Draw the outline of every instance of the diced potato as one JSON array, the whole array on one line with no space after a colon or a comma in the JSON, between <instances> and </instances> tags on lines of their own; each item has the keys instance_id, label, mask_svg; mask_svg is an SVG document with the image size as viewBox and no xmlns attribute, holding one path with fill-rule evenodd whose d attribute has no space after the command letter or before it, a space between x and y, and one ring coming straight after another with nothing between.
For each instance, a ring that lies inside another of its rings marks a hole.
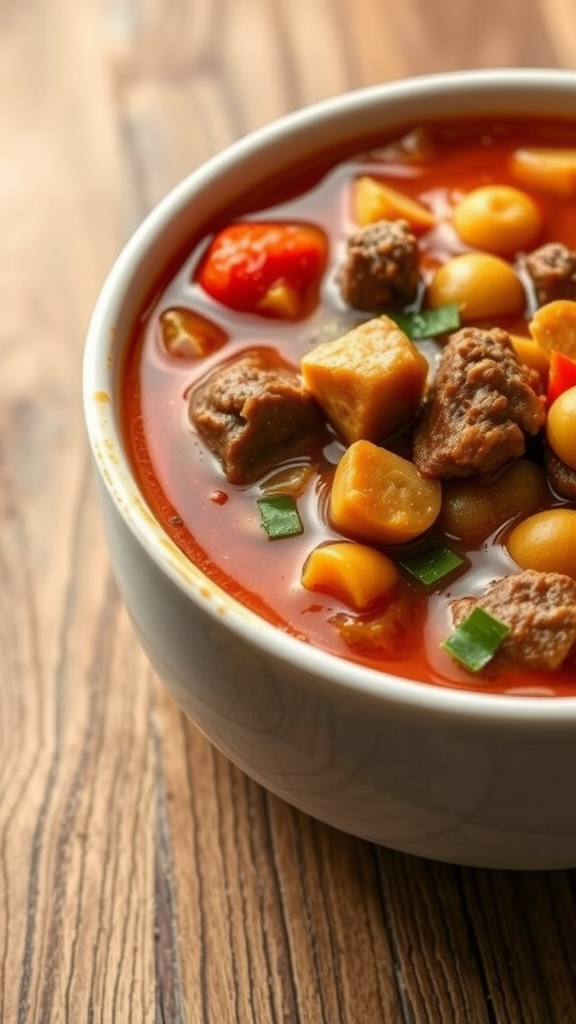
<instances>
[{"instance_id":1,"label":"diced potato","mask_svg":"<svg viewBox=\"0 0 576 1024\"><path fill-rule=\"evenodd\" d=\"M302 585L309 590L332 594L348 606L363 611L378 598L384 595L399 580L399 572L393 561L383 553L363 544L348 542L334 542L316 548L307 559L302 575Z\"/></svg>"},{"instance_id":2,"label":"diced potato","mask_svg":"<svg viewBox=\"0 0 576 1024\"><path fill-rule=\"evenodd\" d=\"M541 190L548 193L569 197L576 196L576 148L550 148L526 147L517 149L512 155L511 168L513 174L518 182Z\"/></svg>"},{"instance_id":3,"label":"diced potato","mask_svg":"<svg viewBox=\"0 0 576 1024\"><path fill-rule=\"evenodd\" d=\"M355 180L353 188L353 214L358 223L362 226L374 223L381 219L390 220L402 218L407 220L414 232L421 233L435 226L436 219L433 213L416 200L372 177L365 175Z\"/></svg>"},{"instance_id":4,"label":"diced potato","mask_svg":"<svg viewBox=\"0 0 576 1024\"><path fill-rule=\"evenodd\" d=\"M534 340L548 355L554 350L562 353L572 359L576 359L576 302L571 300L559 299L541 306L535 313L528 326L531 335Z\"/></svg>"},{"instance_id":5,"label":"diced potato","mask_svg":"<svg viewBox=\"0 0 576 1024\"><path fill-rule=\"evenodd\" d=\"M334 428L349 444L360 439L380 441L416 411L424 393L429 368L426 358L390 318L383 316L368 321L336 340L320 344L302 359L301 369L305 384L322 408Z\"/></svg>"},{"instance_id":6,"label":"diced potato","mask_svg":"<svg viewBox=\"0 0 576 1024\"><path fill-rule=\"evenodd\" d=\"M510 334L510 339L519 360L525 365L531 369L536 370L541 376L543 383L546 383L549 371L549 356L540 345L535 342L533 338L528 338L514 334Z\"/></svg>"},{"instance_id":7,"label":"diced potato","mask_svg":"<svg viewBox=\"0 0 576 1024\"><path fill-rule=\"evenodd\" d=\"M442 494L440 480L423 477L413 463L368 441L359 440L345 451L336 469L330 497L330 516L332 524L341 531L360 540L374 543L399 544L413 539L424 533L434 522L440 513Z\"/></svg>"}]
</instances>

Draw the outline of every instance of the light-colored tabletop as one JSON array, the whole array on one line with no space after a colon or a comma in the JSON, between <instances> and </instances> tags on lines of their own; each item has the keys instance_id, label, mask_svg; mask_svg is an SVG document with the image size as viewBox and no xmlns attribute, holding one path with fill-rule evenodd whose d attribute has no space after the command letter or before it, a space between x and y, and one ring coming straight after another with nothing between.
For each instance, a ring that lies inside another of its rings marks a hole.
<instances>
[{"instance_id":1,"label":"light-colored tabletop","mask_svg":"<svg viewBox=\"0 0 576 1024\"><path fill-rule=\"evenodd\" d=\"M86 324L102 279L124 240L152 205L190 169L237 137L291 109L354 87L420 72L501 65L576 67L576 0L0 0L0 1021L4 1024L437 1024L572 1024L576 1019L576 874L567 871L532 875L454 868L392 853L321 826L268 794L224 759L184 718L148 667L118 597L104 544L84 432L80 393L81 357Z\"/></svg>"}]
</instances>

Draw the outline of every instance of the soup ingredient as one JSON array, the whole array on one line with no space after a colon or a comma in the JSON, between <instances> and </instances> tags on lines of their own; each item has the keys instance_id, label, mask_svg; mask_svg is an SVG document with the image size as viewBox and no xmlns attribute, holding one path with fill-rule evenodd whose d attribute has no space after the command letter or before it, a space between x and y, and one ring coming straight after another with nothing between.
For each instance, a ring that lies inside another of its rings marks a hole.
<instances>
[{"instance_id":1,"label":"soup ingredient","mask_svg":"<svg viewBox=\"0 0 576 1024\"><path fill-rule=\"evenodd\" d=\"M317 466L308 460L295 462L272 472L259 486L265 496L273 495L288 494L295 498L301 496L313 475L317 470Z\"/></svg>"},{"instance_id":2,"label":"soup ingredient","mask_svg":"<svg viewBox=\"0 0 576 1024\"><path fill-rule=\"evenodd\" d=\"M507 547L512 558L523 568L546 573L561 573L576 579L576 510L560 507L541 511L523 520L512 529L508 538Z\"/></svg>"},{"instance_id":3,"label":"soup ingredient","mask_svg":"<svg viewBox=\"0 0 576 1024\"><path fill-rule=\"evenodd\" d=\"M260 195L242 198L229 210L231 234L214 221L170 280L167 267L158 266L158 298L136 323L122 383L123 430L145 496L169 535L214 581L278 627L340 657L435 685L465 685L464 674L438 646L452 627L437 636L457 595L481 601L489 579L529 572L513 560L507 545L513 529L542 511L576 511L576 471L558 457L546 436L545 415L560 394L572 386L576 354L557 350L566 322L560 315L545 349L527 326L537 310L546 323L552 302L570 300L569 311L576 305L576 199L527 185L510 176L511 158L522 142L576 148L575 123L473 118L460 122L429 124L399 139L357 140L365 148L334 166L332 152L300 167L296 161ZM499 187L514 183L540 210L542 231L519 251L499 254L465 244L449 221L451 197L463 197L479 184ZM508 636L486 670L469 675L469 688L497 693L576 694L576 646L558 669L528 670L507 656ZM274 226L318 245L324 271L309 290L285 272L291 257L275 251ZM394 304L359 312L340 290L348 254L348 235L364 239L362 272L348 263L351 288L369 295L368 304L393 296ZM407 468L417 434L431 428L436 401L444 405L430 449L439 441L443 464ZM230 278L225 265L215 300L200 285L210 248L217 238L229 242ZM372 598L356 589L373 578L382 584L381 557L391 560L399 577L386 592ZM413 523L413 478L433 489L430 517ZM354 442L373 445L377 469L358 459L356 493L344 468L355 456ZM486 612L504 622L509 590L500 590L501 605ZM342 527L332 520L331 501L335 508L341 481ZM347 577L343 568L363 550L362 567ZM456 289L434 299L443 274ZM449 357L457 335L467 339L458 359ZM208 324L217 329L220 347L207 344ZM301 582L309 570L318 574L309 591ZM387 257L381 264L370 258L382 243ZM380 461L395 457L404 461L381 470ZM387 493L399 480L396 506ZM547 604L544 589L532 603ZM327 351L318 343L338 339ZM573 573L562 561L563 577Z\"/></svg>"},{"instance_id":4,"label":"soup ingredient","mask_svg":"<svg viewBox=\"0 0 576 1024\"><path fill-rule=\"evenodd\" d=\"M525 458L519 458L506 465L495 477L488 478L472 477L444 481L440 523L447 534L465 541L485 540L499 526L521 513L526 515L544 505L549 499L546 473L535 463Z\"/></svg>"},{"instance_id":5,"label":"soup ingredient","mask_svg":"<svg viewBox=\"0 0 576 1024\"><path fill-rule=\"evenodd\" d=\"M449 575L464 564L464 560L448 548L440 545L436 545L419 554L407 559L402 559L400 563L405 570L425 585L430 586Z\"/></svg>"},{"instance_id":6,"label":"soup ingredient","mask_svg":"<svg viewBox=\"0 0 576 1024\"><path fill-rule=\"evenodd\" d=\"M454 304L450 304L431 310L425 309L415 312L398 313L388 310L387 315L398 325L411 340L418 341L448 333L460 328L460 318L458 306Z\"/></svg>"},{"instance_id":7,"label":"soup ingredient","mask_svg":"<svg viewBox=\"0 0 576 1024\"><path fill-rule=\"evenodd\" d=\"M560 394L549 408L546 424L546 434L548 442L557 457L572 469L576 470L576 387L571 387Z\"/></svg>"},{"instance_id":8,"label":"soup ingredient","mask_svg":"<svg viewBox=\"0 0 576 1024\"><path fill-rule=\"evenodd\" d=\"M453 223L461 238L467 245L498 255L511 255L534 243L541 230L542 220L538 206L528 194L512 186L491 184L472 189L457 203L453 211Z\"/></svg>"},{"instance_id":9,"label":"soup ingredient","mask_svg":"<svg viewBox=\"0 0 576 1024\"><path fill-rule=\"evenodd\" d=\"M165 349L171 355L184 359L199 359L211 354L223 346L228 341L228 335L221 327L199 314L190 309L181 307L167 309L162 312L159 319L162 342Z\"/></svg>"},{"instance_id":10,"label":"soup ingredient","mask_svg":"<svg viewBox=\"0 0 576 1024\"><path fill-rule=\"evenodd\" d=\"M323 435L324 425L318 406L304 385L300 374L280 357L274 348L261 348L247 351L219 367L193 389L189 404L189 415L199 434L220 462L228 481L235 484L247 483L257 478L283 455L297 454L312 435Z\"/></svg>"},{"instance_id":11,"label":"soup ingredient","mask_svg":"<svg viewBox=\"0 0 576 1024\"><path fill-rule=\"evenodd\" d=\"M549 480L551 486L557 494L572 501L576 501L576 470L571 469L568 465L558 458L550 447L547 444L544 449L544 461Z\"/></svg>"},{"instance_id":12,"label":"soup ingredient","mask_svg":"<svg viewBox=\"0 0 576 1024\"><path fill-rule=\"evenodd\" d=\"M464 598L452 602L451 607L454 622L457 626L477 607L510 628L502 643L499 654L520 665L539 670L557 670L573 655L576 642L576 581L567 576L553 572L528 571L508 576L491 583L480 599Z\"/></svg>"},{"instance_id":13,"label":"soup ingredient","mask_svg":"<svg viewBox=\"0 0 576 1024\"><path fill-rule=\"evenodd\" d=\"M401 309L415 301L420 285L419 251L417 240L407 220L382 220L354 232L348 239L346 257L340 275L341 292L346 302L356 309L375 312L387 309Z\"/></svg>"},{"instance_id":14,"label":"soup ingredient","mask_svg":"<svg viewBox=\"0 0 576 1024\"><path fill-rule=\"evenodd\" d=\"M576 301L564 299L558 299L540 307L534 314L528 326L531 335L548 355L553 351L558 351L571 358L576 360Z\"/></svg>"},{"instance_id":15,"label":"soup ingredient","mask_svg":"<svg viewBox=\"0 0 576 1024\"><path fill-rule=\"evenodd\" d=\"M365 440L360 440L353 443L344 453L336 468L330 498L330 520L335 528L362 541L387 544L399 544L412 540L426 532L437 518L441 504L441 486L438 480L423 478L413 463L388 450Z\"/></svg>"},{"instance_id":16,"label":"soup ingredient","mask_svg":"<svg viewBox=\"0 0 576 1024\"><path fill-rule=\"evenodd\" d=\"M437 269L429 285L427 297L430 306L434 308L449 303L455 303L459 306L461 318L464 323L480 319L489 319L520 314L525 307L525 294L520 280L511 265L499 256L481 252L470 252L453 257Z\"/></svg>"},{"instance_id":17,"label":"soup ingredient","mask_svg":"<svg viewBox=\"0 0 576 1024\"><path fill-rule=\"evenodd\" d=\"M382 316L365 322L334 341L322 343L305 355L301 362L301 370L306 386L322 408L333 427L349 444L360 439L380 441L416 412L425 390L429 367L426 358L389 317Z\"/></svg>"},{"instance_id":18,"label":"soup ingredient","mask_svg":"<svg viewBox=\"0 0 576 1024\"><path fill-rule=\"evenodd\" d=\"M295 501L291 495L276 495L263 498L257 500L257 504L260 514L262 524L269 539L279 539L301 534L304 530Z\"/></svg>"},{"instance_id":19,"label":"soup ingredient","mask_svg":"<svg viewBox=\"0 0 576 1024\"><path fill-rule=\"evenodd\" d=\"M335 542L323 545L315 549L308 558L302 573L302 584L306 589L332 594L349 607L363 611L388 592L400 580L399 572L394 562L386 554L366 545L349 542Z\"/></svg>"},{"instance_id":20,"label":"soup ingredient","mask_svg":"<svg viewBox=\"0 0 576 1024\"><path fill-rule=\"evenodd\" d=\"M327 240L323 230L311 224L280 222L235 222L222 230L214 237L197 272L196 280L212 298L234 310L291 320L300 318L310 313L317 301L320 281L325 268L327 256Z\"/></svg>"},{"instance_id":21,"label":"soup ingredient","mask_svg":"<svg viewBox=\"0 0 576 1024\"><path fill-rule=\"evenodd\" d=\"M368 613L358 614L339 612L331 617L330 622L348 648L356 654L382 659L396 663L401 662L408 652L412 653L417 651L420 643L419 632L422 626L423 614L423 607L406 588L392 591L393 599L382 609L373 614Z\"/></svg>"},{"instance_id":22,"label":"soup ingredient","mask_svg":"<svg viewBox=\"0 0 576 1024\"><path fill-rule=\"evenodd\" d=\"M523 366L518 360L508 334L500 329L484 330L473 327L467 327L452 335L443 349L429 398L415 432L413 450L414 461L419 470L427 476L445 478L492 473L509 461L524 455L526 434L535 435L545 421L545 398L537 391L542 388L538 375Z\"/></svg>"},{"instance_id":23,"label":"soup ingredient","mask_svg":"<svg viewBox=\"0 0 576 1024\"><path fill-rule=\"evenodd\" d=\"M528 146L515 149L511 159L511 170L516 179L527 186L536 188L551 194L572 197L576 194L576 149L572 148L537 147Z\"/></svg>"},{"instance_id":24,"label":"soup ingredient","mask_svg":"<svg viewBox=\"0 0 576 1024\"><path fill-rule=\"evenodd\" d=\"M550 353L548 382L547 389L547 400L549 405L552 405L557 398L565 391L572 387L576 387L576 360L554 350Z\"/></svg>"},{"instance_id":25,"label":"soup ingredient","mask_svg":"<svg viewBox=\"0 0 576 1024\"><path fill-rule=\"evenodd\" d=\"M547 382L549 371L549 357L537 343L531 338L524 337L513 333L509 336L519 361L538 373L543 384Z\"/></svg>"},{"instance_id":26,"label":"soup ingredient","mask_svg":"<svg viewBox=\"0 0 576 1024\"><path fill-rule=\"evenodd\" d=\"M436 222L436 216L423 204L386 184L368 175L363 175L355 180L353 188L353 214L358 223L363 226L382 220L405 219L414 233L422 233L432 228Z\"/></svg>"},{"instance_id":27,"label":"soup ingredient","mask_svg":"<svg viewBox=\"0 0 576 1024\"><path fill-rule=\"evenodd\" d=\"M471 611L460 623L453 634L440 645L447 651L469 671L476 672L483 668L490 662L505 638L510 632L510 627L490 615L479 606L475 606Z\"/></svg>"},{"instance_id":28,"label":"soup ingredient","mask_svg":"<svg viewBox=\"0 0 576 1024\"><path fill-rule=\"evenodd\" d=\"M525 261L525 266L533 285L538 305L543 305L558 299L567 299L576 300L576 253L562 242L549 242L540 247L527 255Z\"/></svg>"}]
</instances>

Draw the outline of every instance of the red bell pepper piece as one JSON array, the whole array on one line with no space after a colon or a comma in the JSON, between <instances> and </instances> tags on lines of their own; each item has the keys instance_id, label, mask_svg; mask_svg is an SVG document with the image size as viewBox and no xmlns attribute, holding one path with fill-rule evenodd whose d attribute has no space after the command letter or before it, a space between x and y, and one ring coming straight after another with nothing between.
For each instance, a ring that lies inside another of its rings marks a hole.
<instances>
[{"instance_id":1,"label":"red bell pepper piece","mask_svg":"<svg viewBox=\"0 0 576 1024\"><path fill-rule=\"evenodd\" d=\"M550 361L547 392L547 399L549 407L554 402L557 397L569 388L576 386L576 360L575 360L556 350L552 350L550 354Z\"/></svg>"},{"instance_id":2,"label":"red bell pepper piece","mask_svg":"<svg viewBox=\"0 0 576 1024\"><path fill-rule=\"evenodd\" d=\"M321 279L327 261L327 242L324 231L310 224L282 222L235 222L219 232L212 241L195 278L212 298L237 311L293 320L308 314L316 303Z\"/></svg>"}]
</instances>

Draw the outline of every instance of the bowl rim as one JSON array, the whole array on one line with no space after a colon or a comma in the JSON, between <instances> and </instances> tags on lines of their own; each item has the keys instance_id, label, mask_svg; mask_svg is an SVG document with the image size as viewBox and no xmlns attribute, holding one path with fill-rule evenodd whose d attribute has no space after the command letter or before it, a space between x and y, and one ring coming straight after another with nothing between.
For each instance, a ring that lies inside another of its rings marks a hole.
<instances>
[{"instance_id":1,"label":"bowl rim","mask_svg":"<svg viewBox=\"0 0 576 1024\"><path fill-rule=\"evenodd\" d=\"M233 632L275 659L286 661L317 689L328 688L351 699L361 698L414 712L424 710L444 718L461 717L522 727L536 722L568 727L576 720L576 696L538 696L495 694L413 680L351 662L288 634L250 610L202 573L178 548L151 513L125 454L112 398L116 321L125 294L147 249L188 204L191 194L202 190L216 176L263 147L275 147L288 133L303 134L315 126L319 118L340 121L362 108L410 102L432 91L436 97L452 96L457 89L493 97L506 88L516 92L573 93L576 100L576 71L550 68L495 68L444 72L415 76L358 88L293 111L246 134L193 169L154 206L120 249L98 293L87 328L82 365L82 396L86 430L96 470L113 505L147 557L204 613L226 623Z\"/></svg>"}]
</instances>

